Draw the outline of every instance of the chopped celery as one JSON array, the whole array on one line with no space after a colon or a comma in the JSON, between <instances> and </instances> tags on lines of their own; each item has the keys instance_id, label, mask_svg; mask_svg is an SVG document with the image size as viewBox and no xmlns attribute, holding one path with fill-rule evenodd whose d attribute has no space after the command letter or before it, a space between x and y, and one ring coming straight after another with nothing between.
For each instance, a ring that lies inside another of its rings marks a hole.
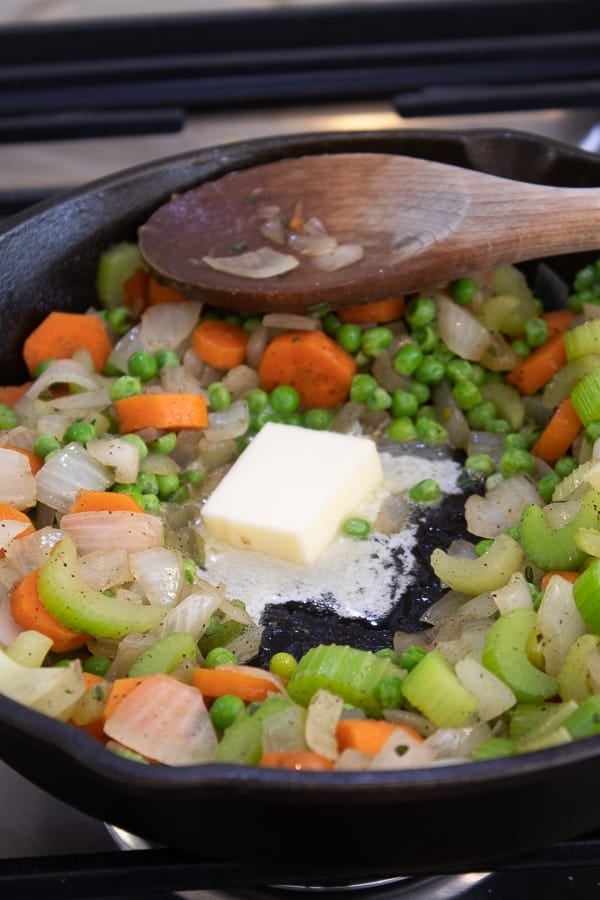
<instances>
[{"instance_id":1,"label":"chopped celery","mask_svg":"<svg viewBox=\"0 0 600 900\"><path fill-rule=\"evenodd\" d=\"M573 586L573 594L577 608L590 632L596 635L600 635L600 560L596 560L579 575Z\"/></svg>"},{"instance_id":2,"label":"chopped celery","mask_svg":"<svg viewBox=\"0 0 600 900\"><path fill-rule=\"evenodd\" d=\"M451 588L472 597L485 592L497 590L507 584L512 574L520 569L523 561L523 551L517 542L507 534L500 534L486 552L481 556L475 559L452 556L437 547L431 555L431 564L437 577Z\"/></svg>"},{"instance_id":3,"label":"chopped celery","mask_svg":"<svg viewBox=\"0 0 600 900\"><path fill-rule=\"evenodd\" d=\"M600 353L600 320L592 319L581 325L566 331L564 335L564 342L568 360L572 360L577 359L588 354L596 354Z\"/></svg>"},{"instance_id":4,"label":"chopped celery","mask_svg":"<svg viewBox=\"0 0 600 900\"><path fill-rule=\"evenodd\" d=\"M500 758L513 755L517 752L516 742L510 738L492 737L481 742L475 749L472 754L472 760L479 761Z\"/></svg>"},{"instance_id":5,"label":"chopped celery","mask_svg":"<svg viewBox=\"0 0 600 900\"><path fill-rule=\"evenodd\" d=\"M373 653L346 646L330 645L321 645L311 649L301 658L287 686L288 692L292 699L303 706L307 706L315 692L322 688L340 696L347 702L363 710L369 716L378 717L382 716L382 709L378 698L377 687L382 680L399 672L398 668L389 659L378 657Z\"/></svg>"},{"instance_id":6,"label":"chopped celery","mask_svg":"<svg viewBox=\"0 0 600 900\"><path fill-rule=\"evenodd\" d=\"M5 653L14 661L23 665L31 667L38 667L42 666L52 646L52 639L37 631L29 630L25 630L15 637L13 641L5 648Z\"/></svg>"},{"instance_id":7,"label":"chopped celery","mask_svg":"<svg viewBox=\"0 0 600 900\"><path fill-rule=\"evenodd\" d=\"M136 677L148 674L161 673L170 673L186 660L196 663L197 646L192 634L185 632L173 632L161 638L141 653L133 664L128 673L129 677Z\"/></svg>"},{"instance_id":8,"label":"chopped celery","mask_svg":"<svg viewBox=\"0 0 600 900\"><path fill-rule=\"evenodd\" d=\"M258 764L262 754L263 724L268 717L279 712L293 705L291 701L285 697L277 696L268 698L258 706L250 706L238 715L233 723L225 732L216 749L215 761L252 765Z\"/></svg>"},{"instance_id":9,"label":"chopped celery","mask_svg":"<svg viewBox=\"0 0 600 900\"><path fill-rule=\"evenodd\" d=\"M520 522L519 537L522 548L530 561L543 571L558 570L578 570L586 559L586 554L576 545L575 536L578 528L600 528L600 493L592 490L586 492L581 502L581 507L571 521L559 528L553 528L548 524L543 509L536 504L529 504L523 511Z\"/></svg>"},{"instance_id":10,"label":"chopped celery","mask_svg":"<svg viewBox=\"0 0 600 900\"><path fill-rule=\"evenodd\" d=\"M544 703L517 703L509 713L509 735L512 740L517 741L521 740L524 736L538 728L545 720L553 715L556 704L552 702L546 702Z\"/></svg>"},{"instance_id":11,"label":"chopped celery","mask_svg":"<svg viewBox=\"0 0 600 900\"><path fill-rule=\"evenodd\" d=\"M592 695L582 702L563 722L563 726L570 734L575 739L589 737L600 733L600 695Z\"/></svg>"},{"instance_id":12,"label":"chopped celery","mask_svg":"<svg viewBox=\"0 0 600 900\"><path fill-rule=\"evenodd\" d=\"M71 538L66 537L56 544L47 560L41 568L38 589L41 602L54 618L69 628L97 638L106 637L119 639L132 632L148 632L158 625L166 615L167 609L162 606L136 605L121 597L110 597L90 587L80 575L75 544Z\"/></svg>"},{"instance_id":13,"label":"chopped celery","mask_svg":"<svg viewBox=\"0 0 600 900\"><path fill-rule=\"evenodd\" d=\"M438 650L431 650L405 678L403 684L403 693L408 702L440 728L462 727L478 708L478 700L460 682L450 664Z\"/></svg>"},{"instance_id":14,"label":"chopped celery","mask_svg":"<svg viewBox=\"0 0 600 900\"><path fill-rule=\"evenodd\" d=\"M484 665L511 688L519 701L532 702L548 699L557 692L558 680L536 668L529 660L526 648L530 633L536 625L536 614L533 610L518 608L506 614L496 621L487 635L483 651L482 661Z\"/></svg>"},{"instance_id":15,"label":"chopped celery","mask_svg":"<svg viewBox=\"0 0 600 900\"><path fill-rule=\"evenodd\" d=\"M554 734L559 729L565 725L565 721L577 708L577 703L572 700L567 702L550 704L548 714L535 727L530 730L519 740L518 745L519 751L528 751L531 749L537 749L544 745L545 739Z\"/></svg>"},{"instance_id":16,"label":"chopped celery","mask_svg":"<svg viewBox=\"0 0 600 900\"><path fill-rule=\"evenodd\" d=\"M589 669L586 656L598 648L600 639L597 635L585 634L574 641L567 652L558 675L559 683L559 693L563 700L573 699L581 703L592 693L589 681Z\"/></svg>"},{"instance_id":17,"label":"chopped celery","mask_svg":"<svg viewBox=\"0 0 600 900\"><path fill-rule=\"evenodd\" d=\"M574 740L568 730L564 726L560 726L553 731L539 735L534 739L533 737L525 747L519 748L519 752L529 752L559 746Z\"/></svg>"},{"instance_id":18,"label":"chopped celery","mask_svg":"<svg viewBox=\"0 0 600 900\"><path fill-rule=\"evenodd\" d=\"M98 296L102 306L107 310L122 305L124 301L123 290L123 285L133 273L144 266L137 244L124 241L114 246L101 255L97 271L96 286Z\"/></svg>"},{"instance_id":19,"label":"chopped celery","mask_svg":"<svg viewBox=\"0 0 600 900\"><path fill-rule=\"evenodd\" d=\"M549 409L555 409L565 397L570 396L576 385L586 376L596 369L600 368L600 355L587 355L568 363L556 373L544 389L542 395L543 405Z\"/></svg>"},{"instance_id":20,"label":"chopped celery","mask_svg":"<svg viewBox=\"0 0 600 900\"><path fill-rule=\"evenodd\" d=\"M232 640L243 632L247 626L242 623L228 618L219 610L211 616L208 624L201 637L199 643L200 651L204 657L214 648L226 646ZM244 606L239 601L233 600L233 604Z\"/></svg>"},{"instance_id":21,"label":"chopped celery","mask_svg":"<svg viewBox=\"0 0 600 900\"><path fill-rule=\"evenodd\" d=\"M517 389L510 385L500 382L489 382L481 385L480 391L484 400L494 403L499 417L505 419L509 424L512 431L517 432L523 426L525 418L525 409L523 400Z\"/></svg>"}]
</instances>

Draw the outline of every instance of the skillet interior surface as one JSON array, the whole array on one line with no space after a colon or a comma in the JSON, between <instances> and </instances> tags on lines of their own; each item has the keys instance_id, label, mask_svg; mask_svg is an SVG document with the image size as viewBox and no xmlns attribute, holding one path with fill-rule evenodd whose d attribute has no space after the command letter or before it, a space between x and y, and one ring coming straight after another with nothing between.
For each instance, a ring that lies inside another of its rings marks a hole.
<instances>
[{"instance_id":1,"label":"skillet interior surface","mask_svg":"<svg viewBox=\"0 0 600 900\"><path fill-rule=\"evenodd\" d=\"M148 839L210 859L248 862L267 861L305 875L330 869L358 876L457 870L487 865L600 827L600 815L595 798L600 786L600 738L504 760L391 773L294 773L213 764L182 769L139 765L109 754L85 734L0 698L0 756L19 773L69 804ZM547 139L521 133L482 130L463 133L414 131L305 135L267 139L189 153L119 173L14 217L0 229L0 332L2 336L1 383L16 383L25 376L20 349L27 334L51 309L80 310L94 303L96 266L99 254L114 242L135 237L137 227L170 195L234 169L303 153L366 151L413 155L527 181L568 186L600 186L600 157ZM333 641L342 623L316 618L310 620L314 643ZM584 256L570 256L551 261L558 273L568 278L584 262ZM416 624L422 608L418 602L399 611L403 627ZM272 640L286 642L285 618L274 626ZM358 642L369 645L363 629Z\"/></svg>"}]
</instances>

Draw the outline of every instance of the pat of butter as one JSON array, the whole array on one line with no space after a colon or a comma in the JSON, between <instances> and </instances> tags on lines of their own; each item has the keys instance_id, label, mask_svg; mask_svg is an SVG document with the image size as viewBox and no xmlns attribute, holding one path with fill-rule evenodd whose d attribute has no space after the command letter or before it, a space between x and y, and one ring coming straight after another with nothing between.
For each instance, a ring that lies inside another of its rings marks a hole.
<instances>
[{"instance_id":1,"label":"pat of butter","mask_svg":"<svg viewBox=\"0 0 600 900\"><path fill-rule=\"evenodd\" d=\"M370 439L268 422L241 455L210 496L203 508L203 519L210 535L233 546L276 556L296 563L309 564L318 558L334 539L342 523L381 482L383 477L381 462L374 443Z\"/></svg>"}]
</instances>

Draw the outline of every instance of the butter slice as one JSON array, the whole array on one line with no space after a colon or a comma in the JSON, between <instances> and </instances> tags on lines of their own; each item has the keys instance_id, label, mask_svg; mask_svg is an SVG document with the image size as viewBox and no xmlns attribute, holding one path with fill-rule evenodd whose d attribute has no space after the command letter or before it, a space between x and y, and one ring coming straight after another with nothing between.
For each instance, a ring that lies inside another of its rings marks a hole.
<instances>
[{"instance_id":1,"label":"butter slice","mask_svg":"<svg viewBox=\"0 0 600 900\"><path fill-rule=\"evenodd\" d=\"M210 496L203 508L203 517L208 534L235 547L271 555L301 564L309 564L317 559L333 541L342 523L383 480L382 466L374 443L371 439L268 422L244 451Z\"/></svg>"}]
</instances>

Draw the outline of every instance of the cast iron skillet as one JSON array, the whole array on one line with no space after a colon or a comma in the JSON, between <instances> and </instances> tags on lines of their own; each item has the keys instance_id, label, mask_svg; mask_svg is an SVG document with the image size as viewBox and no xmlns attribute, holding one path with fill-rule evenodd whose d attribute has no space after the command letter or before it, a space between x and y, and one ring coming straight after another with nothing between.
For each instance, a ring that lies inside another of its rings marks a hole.
<instances>
[{"instance_id":1,"label":"cast iron skillet","mask_svg":"<svg viewBox=\"0 0 600 900\"><path fill-rule=\"evenodd\" d=\"M210 859L279 865L310 874L319 868L352 876L444 871L485 866L600 827L600 738L502 760L394 773L294 773L214 764L182 769L139 765L108 753L84 733L0 698L0 758L29 780L82 811L157 842ZM19 351L25 336L51 309L83 309L95 301L94 280L98 256L111 242L135 237L136 229L155 208L172 194L235 169L289 155L358 150L415 155L527 181L576 186L600 185L600 157L545 139L521 133L475 131L464 133L402 131L398 132L306 135L266 139L199 151L144 165L102 180L12 218L0 231L0 332L2 343L0 382L13 384L25 375ZM568 257L555 264L564 275L574 272L584 258ZM327 627L315 636L315 642L332 640Z\"/></svg>"}]
</instances>

